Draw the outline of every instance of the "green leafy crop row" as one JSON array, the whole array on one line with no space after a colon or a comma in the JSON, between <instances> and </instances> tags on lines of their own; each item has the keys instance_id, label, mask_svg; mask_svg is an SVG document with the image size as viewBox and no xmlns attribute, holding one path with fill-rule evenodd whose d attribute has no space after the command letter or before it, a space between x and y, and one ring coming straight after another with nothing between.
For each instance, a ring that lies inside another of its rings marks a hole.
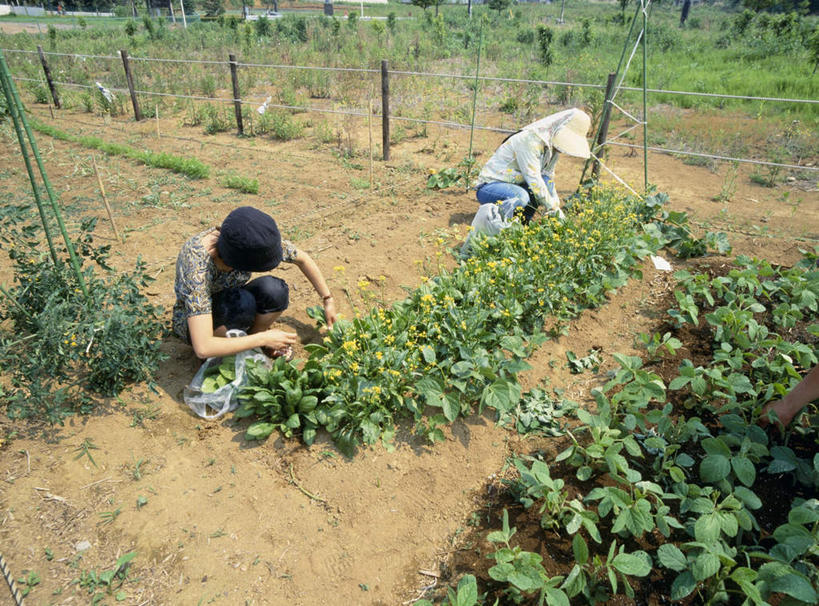
<instances>
[{"instance_id":1,"label":"green leafy crop row","mask_svg":"<svg viewBox=\"0 0 819 606\"><path fill-rule=\"evenodd\" d=\"M391 443L398 419L410 418L431 441L443 439L442 425L488 407L503 413L516 407L522 393L515 375L529 366L524 360L549 332L560 330L561 322L585 308L604 304L607 294L625 283L630 275L638 272L638 260L668 241L644 232L641 225L656 214L660 202L650 197L650 204L612 189L593 188L572 200L566 221L547 218L527 226L514 225L495 238L474 237L471 256L426 282L404 300L388 308L377 307L351 321L339 320L321 344L308 345L309 357L302 371L318 399L318 406L306 412L287 409L287 417L282 417L281 397L275 397L273 383L257 368L251 373L252 383L241 395L241 416L258 415L267 434L283 423L290 429L309 428L301 435L310 444L318 427L326 428L342 451L350 454L358 444ZM250 437L260 437L258 426L251 426Z\"/></svg>"},{"instance_id":2,"label":"green leafy crop row","mask_svg":"<svg viewBox=\"0 0 819 606\"><path fill-rule=\"evenodd\" d=\"M501 592L518 601L530 596L561 605L576 597L594 605L621 591L632 597L635 578L665 579L673 601L695 598L696 603L815 604L819 601L819 471L819 427L815 410L809 425L798 424L784 440L769 435L755 423L761 405L786 393L817 360L816 347L819 325L810 323L819 309L819 278L815 254L806 254L805 260L792 268L774 267L763 261L740 257L725 276L679 272L681 309L669 309L670 322L705 325L713 338L712 360L700 367L685 358L668 386L637 357L614 354L620 367L601 391L596 391L597 412L577 411L581 425L570 433L572 444L557 456L552 467L536 457L516 460L519 477L512 490L524 508L538 507L547 545L552 533L571 539L576 563L566 575L548 575L539 555L510 544L514 532L504 515L503 529L487 536L501 547L492 555L497 564L488 572ZM562 477L572 474L593 488L571 497ZM602 537L613 539L607 548Z\"/></svg>"}]
</instances>

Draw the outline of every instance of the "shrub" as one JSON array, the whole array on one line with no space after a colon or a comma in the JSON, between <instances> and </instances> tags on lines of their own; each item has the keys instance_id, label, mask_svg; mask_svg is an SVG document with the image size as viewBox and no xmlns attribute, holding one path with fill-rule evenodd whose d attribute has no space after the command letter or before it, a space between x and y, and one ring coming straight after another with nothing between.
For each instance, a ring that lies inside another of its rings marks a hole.
<instances>
[{"instance_id":1,"label":"shrub","mask_svg":"<svg viewBox=\"0 0 819 606\"><path fill-rule=\"evenodd\" d=\"M257 179L234 174L232 175L228 175L224 180L224 185L228 188L237 190L243 193L257 194L259 190L259 183Z\"/></svg>"},{"instance_id":2,"label":"shrub","mask_svg":"<svg viewBox=\"0 0 819 606\"><path fill-rule=\"evenodd\" d=\"M214 105L208 105L204 110L203 115L203 119L206 134L214 134L227 131L230 129L231 125L222 108Z\"/></svg>"},{"instance_id":3,"label":"shrub","mask_svg":"<svg viewBox=\"0 0 819 606\"><path fill-rule=\"evenodd\" d=\"M268 18L264 16L260 16L254 23L255 34L259 37L268 37L272 35L273 30L271 22Z\"/></svg>"},{"instance_id":4,"label":"shrub","mask_svg":"<svg viewBox=\"0 0 819 606\"><path fill-rule=\"evenodd\" d=\"M524 29L517 33L516 39L519 43L529 45L534 43L535 38L535 34L534 30L530 29Z\"/></svg>"},{"instance_id":5,"label":"shrub","mask_svg":"<svg viewBox=\"0 0 819 606\"><path fill-rule=\"evenodd\" d=\"M142 261L138 259L133 272L115 272L106 265L110 246L94 246L93 235L96 219L84 219L73 244L77 253L88 295L84 295L77 275L70 266L65 249L58 252L57 263L42 250L42 228L34 219L32 207L5 207L0 218L0 238L14 267L16 285L0 299L0 319L11 321L11 327L0 332L0 362L7 373L11 385L5 400L7 415L12 418L33 418L61 424L66 416L79 412L90 412L99 402L99 397L116 396L128 383L151 380L164 355L160 351L160 338L163 334L162 309L149 303L141 291L151 280Z\"/></svg>"},{"instance_id":6,"label":"shrub","mask_svg":"<svg viewBox=\"0 0 819 606\"><path fill-rule=\"evenodd\" d=\"M124 31L130 38L134 37L137 31L137 24L133 19L129 19L124 26Z\"/></svg>"},{"instance_id":7,"label":"shrub","mask_svg":"<svg viewBox=\"0 0 819 606\"><path fill-rule=\"evenodd\" d=\"M269 131L275 139L286 141L300 137L303 131L303 127L300 123L293 119L289 113L283 112L271 112Z\"/></svg>"},{"instance_id":8,"label":"shrub","mask_svg":"<svg viewBox=\"0 0 819 606\"><path fill-rule=\"evenodd\" d=\"M537 29L538 50L539 52L541 63L548 68L553 63L554 58L551 46L553 41L554 35L553 30L546 26L540 25Z\"/></svg>"}]
</instances>

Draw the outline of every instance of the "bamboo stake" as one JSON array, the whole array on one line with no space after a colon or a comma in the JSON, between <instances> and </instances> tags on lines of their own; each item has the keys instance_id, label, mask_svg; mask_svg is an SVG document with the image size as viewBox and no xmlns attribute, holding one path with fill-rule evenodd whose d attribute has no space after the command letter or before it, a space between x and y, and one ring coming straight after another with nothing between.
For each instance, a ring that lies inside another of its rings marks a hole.
<instances>
[{"instance_id":1,"label":"bamboo stake","mask_svg":"<svg viewBox=\"0 0 819 606\"><path fill-rule=\"evenodd\" d=\"M468 191L471 177L471 172L473 160L473 141L475 125L477 95L478 91L480 68L480 62L483 38L483 28L484 22L482 18L480 25L475 77L472 105L472 111L469 142L468 159L465 174L465 186Z\"/></svg>"},{"instance_id":2,"label":"bamboo stake","mask_svg":"<svg viewBox=\"0 0 819 606\"><path fill-rule=\"evenodd\" d=\"M155 107L156 128L156 132L158 140L160 137L160 125L159 120L158 103Z\"/></svg>"},{"instance_id":3,"label":"bamboo stake","mask_svg":"<svg viewBox=\"0 0 819 606\"><path fill-rule=\"evenodd\" d=\"M16 105L19 119L28 139L31 150L37 165L50 202L51 208L64 240L71 264L73 268L83 295L88 298L89 294L74 246L66 230L61 211L57 202L57 197L48 178L37 144L27 120L24 108L4 57L0 52L0 69L6 82L12 101L11 105Z\"/></svg>"},{"instance_id":4,"label":"bamboo stake","mask_svg":"<svg viewBox=\"0 0 819 606\"><path fill-rule=\"evenodd\" d=\"M369 185L371 192L373 189L373 143L372 120L373 85L371 82L368 101L368 115L369 149Z\"/></svg>"},{"instance_id":5,"label":"bamboo stake","mask_svg":"<svg viewBox=\"0 0 819 606\"><path fill-rule=\"evenodd\" d=\"M95 172L102 198L106 210L114 232L117 239L123 243L126 241L121 236L115 222L104 188L103 184L94 155L91 156L93 167Z\"/></svg>"},{"instance_id":6,"label":"bamboo stake","mask_svg":"<svg viewBox=\"0 0 819 606\"><path fill-rule=\"evenodd\" d=\"M12 84L2 51L0 51L0 84L8 104L8 109L16 132L22 155L32 187L33 193L43 227L51 257L55 266L59 263L45 210L44 205L36 179L25 141L25 137L20 118L18 114L21 110L16 104L11 88Z\"/></svg>"}]
</instances>

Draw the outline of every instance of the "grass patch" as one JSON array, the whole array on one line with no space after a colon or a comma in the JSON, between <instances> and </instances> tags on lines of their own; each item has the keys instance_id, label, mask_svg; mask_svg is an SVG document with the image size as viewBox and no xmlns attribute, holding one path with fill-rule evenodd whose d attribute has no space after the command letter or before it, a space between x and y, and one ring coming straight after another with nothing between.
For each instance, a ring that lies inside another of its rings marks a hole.
<instances>
[{"instance_id":1,"label":"grass patch","mask_svg":"<svg viewBox=\"0 0 819 606\"><path fill-rule=\"evenodd\" d=\"M259 184L257 179L246 177L239 175L227 175L223 181L224 185L228 188L237 190L243 193L252 194L257 194L259 191Z\"/></svg>"},{"instance_id":2,"label":"grass patch","mask_svg":"<svg viewBox=\"0 0 819 606\"><path fill-rule=\"evenodd\" d=\"M209 177L210 167L195 158L187 158L163 152L154 152L146 150L140 150L124 144L107 142L98 137L74 135L48 125L32 120L30 125L37 131L61 140L79 144L85 147L98 150L113 156L123 156L140 162L148 166L165 169L197 179Z\"/></svg>"}]
</instances>

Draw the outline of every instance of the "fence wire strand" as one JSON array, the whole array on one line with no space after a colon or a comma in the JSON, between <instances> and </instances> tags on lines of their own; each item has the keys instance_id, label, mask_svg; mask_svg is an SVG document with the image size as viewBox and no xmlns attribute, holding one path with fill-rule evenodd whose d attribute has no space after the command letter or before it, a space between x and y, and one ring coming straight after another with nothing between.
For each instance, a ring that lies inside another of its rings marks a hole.
<instances>
[{"instance_id":1,"label":"fence wire strand","mask_svg":"<svg viewBox=\"0 0 819 606\"><path fill-rule=\"evenodd\" d=\"M651 146L647 146L648 150L662 153L666 153L674 155L689 156L708 158L724 161L754 164L759 165L792 169L796 170L819 171L819 167L787 164L758 160L748 159L686 151L682 150L675 150ZM602 145L610 145L638 149L643 149L642 145L624 143L612 140L608 140Z\"/></svg>"},{"instance_id":2,"label":"fence wire strand","mask_svg":"<svg viewBox=\"0 0 819 606\"><path fill-rule=\"evenodd\" d=\"M819 99L771 97L671 90L647 88L645 92L660 94L683 95L741 100L815 104L819 104ZM571 82L479 76L479 80L483 81L575 87L580 88L605 89L605 85ZM237 62L237 66L282 69L295 69L366 73L371 74L380 73L380 70L365 68L346 68L256 63L241 63ZM425 72L402 70L389 70L390 75L417 76L437 78L450 78L474 81L476 76L447 73ZM173 59L129 56L130 60L193 64L229 65L229 61L195 59ZM73 53L61 53L44 51L44 55L84 58L117 59L122 57L103 55L89 55ZM20 49L0 48L5 53L38 54L38 51ZM642 92L643 88L622 86L622 80L617 90L633 92ZM629 61L633 58L640 41L639 35Z\"/></svg>"}]
</instances>

